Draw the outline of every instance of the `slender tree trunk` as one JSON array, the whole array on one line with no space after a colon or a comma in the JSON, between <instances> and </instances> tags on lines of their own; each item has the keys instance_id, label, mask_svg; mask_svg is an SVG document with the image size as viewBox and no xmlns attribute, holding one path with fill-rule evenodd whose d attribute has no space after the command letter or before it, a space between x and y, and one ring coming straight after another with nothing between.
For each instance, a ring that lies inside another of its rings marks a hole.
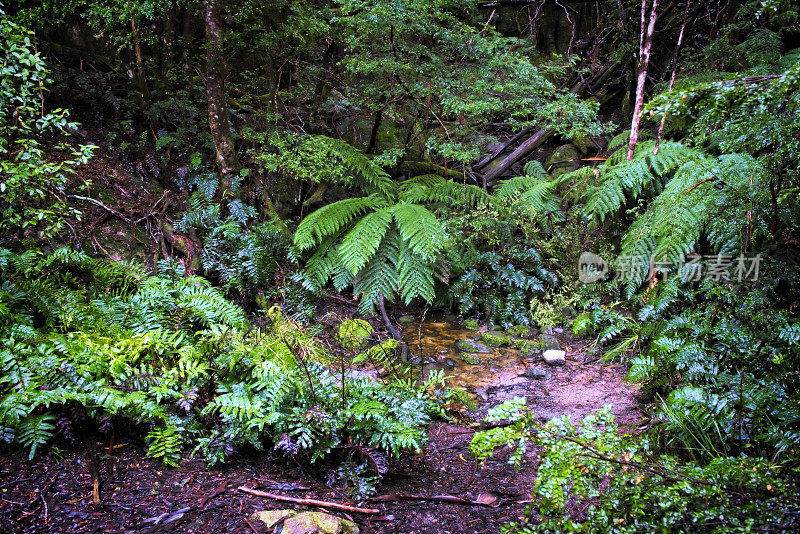
<instances>
[{"instance_id":1,"label":"slender tree trunk","mask_svg":"<svg viewBox=\"0 0 800 534\"><path fill-rule=\"evenodd\" d=\"M182 19L181 38L182 42L181 59L181 66L184 72L187 73L191 70L192 60L194 49L194 14L190 9L185 7L182 11Z\"/></svg>"},{"instance_id":2,"label":"slender tree trunk","mask_svg":"<svg viewBox=\"0 0 800 534\"><path fill-rule=\"evenodd\" d=\"M657 17L658 0L653 0L650 15L649 22L645 30L645 20L647 0L642 0L642 13L638 67L637 72L637 81L636 92L627 157L628 160L632 159L638 139L641 112L643 107L644 99L644 89L649 63L652 38Z\"/></svg>"},{"instance_id":3,"label":"slender tree trunk","mask_svg":"<svg viewBox=\"0 0 800 534\"><path fill-rule=\"evenodd\" d=\"M132 37L133 37L135 58L137 67L136 68L136 83L138 88L145 103L149 103L149 91L147 85L140 42L138 35L138 30L134 19L131 19Z\"/></svg>"},{"instance_id":4,"label":"slender tree trunk","mask_svg":"<svg viewBox=\"0 0 800 534\"><path fill-rule=\"evenodd\" d=\"M690 0L687 0L684 14L684 18L679 35L673 58L673 68L669 84L669 91L672 91L677 74L678 64L678 59L688 17L690 6ZM657 136L654 149L654 154L658 154L659 149L667 116L669 106L667 106L662 117Z\"/></svg>"},{"instance_id":5,"label":"slender tree trunk","mask_svg":"<svg viewBox=\"0 0 800 534\"><path fill-rule=\"evenodd\" d=\"M394 339L398 341L401 352L400 358L404 361L408 361L408 354L409 350L407 345L403 339L402 335L392 323L386 310L384 296L381 294L379 298L379 309L382 318L387 329Z\"/></svg>"},{"instance_id":6,"label":"slender tree trunk","mask_svg":"<svg viewBox=\"0 0 800 534\"><path fill-rule=\"evenodd\" d=\"M175 52L176 30L175 26L176 22L178 8L174 7L167 12L163 27L162 40L161 63L161 73L163 78L167 76L174 63Z\"/></svg>"},{"instance_id":7,"label":"slender tree trunk","mask_svg":"<svg viewBox=\"0 0 800 534\"><path fill-rule=\"evenodd\" d=\"M223 39L221 33L221 0L208 0L205 12L205 29L207 45L206 83L208 98L209 124L216 151L218 169L222 175L223 185L229 187L233 175L239 170L239 164L233 141L225 95L226 62L224 56Z\"/></svg>"}]
</instances>

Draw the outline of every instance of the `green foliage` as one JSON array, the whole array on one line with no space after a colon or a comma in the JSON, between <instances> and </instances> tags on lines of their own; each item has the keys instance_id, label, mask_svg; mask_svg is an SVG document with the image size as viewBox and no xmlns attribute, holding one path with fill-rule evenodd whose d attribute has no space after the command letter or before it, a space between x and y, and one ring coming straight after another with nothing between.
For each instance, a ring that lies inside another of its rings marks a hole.
<instances>
[{"instance_id":1,"label":"green foliage","mask_svg":"<svg viewBox=\"0 0 800 534\"><path fill-rule=\"evenodd\" d=\"M374 332L372 326L366 321L359 319L346 319L340 324L338 332L337 338L344 348L351 350L360 350L364 348L368 342L369 338Z\"/></svg>"},{"instance_id":2,"label":"green foliage","mask_svg":"<svg viewBox=\"0 0 800 534\"><path fill-rule=\"evenodd\" d=\"M418 201L440 200L442 190L455 191L459 186L424 176L401 184L397 193L384 186L380 193L373 193L368 196L344 199L322 207L303 219L295 233L294 242L300 251L315 249L305 265L304 280L309 289L319 290L332 278L337 291L352 285L356 296L360 298L360 308L363 313L372 310L382 298L393 299L397 293L407 303L418 297L430 302L434 297L434 279L436 264L440 260L445 236L442 224L429 209ZM353 155L353 167L369 183L379 183L376 177L385 175L378 165L351 148L341 152ZM485 198L464 186L465 201L479 201Z\"/></svg>"},{"instance_id":3,"label":"green foliage","mask_svg":"<svg viewBox=\"0 0 800 534\"><path fill-rule=\"evenodd\" d=\"M389 196L396 190L396 185L382 168L374 163L370 158L347 142L324 136L296 135L282 133L258 134L249 132L249 138L257 140L266 148L260 148L255 154L255 159L266 171L283 173L297 180L352 186L356 186L368 193L378 193Z\"/></svg>"},{"instance_id":4,"label":"green foliage","mask_svg":"<svg viewBox=\"0 0 800 534\"><path fill-rule=\"evenodd\" d=\"M637 351L641 342L643 326L632 317L616 309L621 306L623 302L616 302L609 305L601 305L595 299L584 304L586 309L576 317L572 324L573 333L577 335L596 335L594 346L606 346L603 358L609 360Z\"/></svg>"},{"instance_id":5,"label":"green foliage","mask_svg":"<svg viewBox=\"0 0 800 534\"><path fill-rule=\"evenodd\" d=\"M115 425L147 429L148 454L176 466L188 445L211 463L221 462L243 444L262 450L269 444L289 455L313 461L339 450L359 446L391 454L418 449L426 438L425 429L431 417L443 411L426 391L441 387L443 380L437 376L418 386L399 379L388 384L349 374L343 388L340 377L321 363L331 359L321 343L275 308L268 313L269 326L262 329L249 327L240 308L232 304L202 278L185 276L176 264L162 262L159 274L149 275L134 265L101 262L65 248L48 257L32 251L17 255L0 248L0 331L0 399L0 436L30 448L31 457L58 434L68 440L76 424L111 428ZM75 412L85 413L84 420L75 420Z\"/></svg>"},{"instance_id":6,"label":"green foliage","mask_svg":"<svg viewBox=\"0 0 800 534\"><path fill-rule=\"evenodd\" d=\"M663 397L660 407L667 443L689 451L700 459L741 453L777 457L788 453L800 432L798 413L797 383L800 348L796 337L797 321L784 311L775 310L769 303L775 298L768 290L748 287L732 288L707 282L694 291L664 289L640 311L640 317L654 321L641 354L632 360L628 379L643 383L644 393Z\"/></svg>"},{"instance_id":7,"label":"green foliage","mask_svg":"<svg viewBox=\"0 0 800 534\"><path fill-rule=\"evenodd\" d=\"M593 123L596 108L557 88L551 79L563 75L564 69L552 68L550 79L534 65L529 56L514 49L525 43L520 39L501 37L492 26L477 18L473 4L448 0L339 0L340 8L332 22L343 37L347 51L343 63L348 85L343 105L361 110L382 110L385 117L428 117L437 131L429 132L424 128L424 147L437 156L466 163L475 160L485 139L473 126L499 118L512 124L552 128L567 136L580 135L587 129L598 131Z\"/></svg>"},{"instance_id":8,"label":"green foliage","mask_svg":"<svg viewBox=\"0 0 800 534\"><path fill-rule=\"evenodd\" d=\"M750 532L765 525L779 525L781 530L791 530L797 523L798 508L789 478L792 474L763 459L719 458L704 466L690 463L682 464L672 457L653 455L647 441L621 435L608 406L584 419L575 427L566 416L555 418L545 424L539 423L522 398L515 398L491 410L487 421L509 421L509 425L475 433L470 449L481 461L487 459L498 446L512 448L510 463L520 466L528 442L532 441L543 451L534 490L535 503L526 513L525 522L507 524L502 532L628 532L659 531Z\"/></svg>"},{"instance_id":9,"label":"green foliage","mask_svg":"<svg viewBox=\"0 0 800 534\"><path fill-rule=\"evenodd\" d=\"M543 295L547 287L555 281L554 276L542 266L542 258L534 249L512 246L501 252L485 252L475 255L471 266L450 285L451 298L461 314L466 316L482 312L488 320L505 328L509 328L515 325L531 325L531 317L527 308L533 297Z\"/></svg>"},{"instance_id":10,"label":"green foliage","mask_svg":"<svg viewBox=\"0 0 800 534\"><path fill-rule=\"evenodd\" d=\"M43 58L36 52L32 41L33 33L14 23L0 6L0 107L0 208L2 215L0 222L0 239L22 232L30 235L32 230L41 238L52 236L64 226L63 217L69 215L80 216L79 212L67 206L64 189L75 168L89 159L94 146L88 145L75 147L63 142L54 144L53 152L69 153L68 157L52 157L46 153L41 144L48 138L57 140L78 126L67 120L67 111L60 109L45 111L43 100L47 85L51 82Z\"/></svg>"},{"instance_id":11,"label":"green foliage","mask_svg":"<svg viewBox=\"0 0 800 534\"><path fill-rule=\"evenodd\" d=\"M224 286L249 291L260 290L273 285L275 273L279 265L291 256L291 245L289 237L284 234L279 222L268 221L260 222L254 221L256 210L237 199L227 203L225 210L229 215L223 217L221 205L213 202L208 193L213 196L213 189L207 186L194 192L190 199L190 210L184 213L176 228L183 232L191 232L202 241L201 259L204 275L219 281Z\"/></svg>"}]
</instances>

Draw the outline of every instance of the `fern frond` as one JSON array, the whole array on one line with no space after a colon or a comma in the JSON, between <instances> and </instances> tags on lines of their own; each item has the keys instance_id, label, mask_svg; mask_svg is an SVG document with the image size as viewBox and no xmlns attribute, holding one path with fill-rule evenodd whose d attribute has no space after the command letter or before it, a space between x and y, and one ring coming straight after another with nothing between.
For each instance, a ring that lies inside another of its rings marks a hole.
<instances>
[{"instance_id":1,"label":"fern frond","mask_svg":"<svg viewBox=\"0 0 800 534\"><path fill-rule=\"evenodd\" d=\"M411 250L406 241L401 241L399 251L397 268L399 276L399 285L401 297L407 305L415 298L420 297L429 302L433 300L435 296L433 269L431 269L430 262L426 262Z\"/></svg>"},{"instance_id":2,"label":"fern frond","mask_svg":"<svg viewBox=\"0 0 800 534\"><path fill-rule=\"evenodd\" d=\"M433 257L440 249L444 232L443 227L434 214L422 205L406 203L400 203L392 206L391 210L401 237L408 243L410 250L427 258Z\"/></svg>"},{"instance_id":3,"label":"fern frond","mask_svg":"<svg viewBox=\"0 0 800 534\"><path fill-rule=\"evenodd\" d=\"M377 250L392 220L392 209L384 208L365 215L344 237L338 248L339 259L347 270L354 275L364 267Z\"/></svg>"},{"instance_id":4,"label":"fern frond","mask_svg":"<svg viewBox=\"0 0 800 534\"><path fill-rule=\"evenodd\" d=\"M470 207L474 207L484 204L490 204L494 198L481 188L471 184L465 184L446 179L438 175L419 175L404 181L401 185L400 201L418 204L425 203L443 203L451 205L456 204Z\"/></svg>"},{"instance_id":5,"label":"fern frond","mask_svg":"<svg viewBox=\"0 0 800 534\"><path fill-rule=\"evenodd\" d=\"M357 276L354 281L354 294L360 298L359 310L363 313L371 313L381 297L391 298L400 288L397 264L399 252L397 235L393 232L389 232L382 242L377 252Z\"/></svg>"},{"instance_id":6,"label":"fern frond","mask_svg":"<svg viewBox=\"0 0 800 534\"><path fill-rule=\"evenodd\" d=\"M379 193L386 197L394 197L397 188L396 184L386 172L361 151L344 141L322 136L315 136L316 145L322 148L330 155L340 160L342 164L353 172L356 179L362 182L362 189L370 193Z\"/></svg>"},{"instance_id":7,"label":"fern frond","mask_svg":"<svg viewBox=\"0 0 800 534\"><path fill-rule=\"evenodd\" d=\"M385 201L379 196L374 194L369 196L346 199L327 205L309 214L299 225L294 236L294 243L301 251L311 248L328 236L334 234L347 225L355 218L369 210L376 210L385 206Z\"/></svg>"}]
</instances>

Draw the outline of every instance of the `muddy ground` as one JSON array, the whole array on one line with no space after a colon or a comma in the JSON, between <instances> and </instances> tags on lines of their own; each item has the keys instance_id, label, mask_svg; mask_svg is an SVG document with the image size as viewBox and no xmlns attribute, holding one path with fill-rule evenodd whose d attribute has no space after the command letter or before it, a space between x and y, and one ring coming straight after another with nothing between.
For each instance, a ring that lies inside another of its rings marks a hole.
<instances>
[{"instance_id":1,"label":"muddy ground","mask_svg":"<svg viewBox=\"0 0 800 534\"><path fill-rule=\"evenodd\" d=\"M540 451L529 450L519 471L506 464L507 450L480 466L467 451L476 423L489 407L517 395L525 396L540 420L568 413L574 420L611 402L619 423L633 431L642 421L633 389L623 383L624 368L620 365L601 363L585 344L562 336L568 354L566 366L552 368L541 362L527 362L511 349L495 349L491 363L465 365L451 344L458 338L475 334L435 320L428 335L431 367L446 366L454 377L450 383L463 383L478 401L477 409L456 415L461 424L438 421L429 426L429 440L420 454L406 454L394 463L378 488L376 499L359 504L380 510L377 514L331 512L341 517L353 519L365 533L497 533L503 524L519 520L530 503ZM92 455L86 450L52 450L30 462L23 450L0 455L0 532L107 533L140 532L273 532L263 524L249 519L256 510L283 508L324 510L316 507L282 503L240 492L237 487L245 486L297 498L308 498L354 505L342 488L326 484L334 465L302 466L274 453L244 452L220 468L212 469L187 455L179 468L166 468L158 461L145 457L143 446L132 439L113 445L95 440L92 447L99 452L100 503L93 503ZM541 379L524 377L525 368L530 365L545 366L549 376ZM441 496L486 502L483 506L435 500ZM441 363L448 358L457 365ZM152 519L161 516L157 526Z\"/></svg>"}]
</instances>

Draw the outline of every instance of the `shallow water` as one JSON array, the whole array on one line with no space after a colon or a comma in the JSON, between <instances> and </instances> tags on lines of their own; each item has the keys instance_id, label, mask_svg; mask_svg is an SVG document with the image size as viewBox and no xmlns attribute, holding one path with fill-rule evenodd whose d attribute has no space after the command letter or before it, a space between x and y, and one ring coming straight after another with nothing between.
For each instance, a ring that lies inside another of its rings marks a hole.
<instances>
[{"instance_id":1,"label":"shallow water","mask_svg":"<svg viewBox=\"0 0 800 534\"><path fill-rule=\"evenodd\" d=\"M411 353L421 357L424 377L432 370L443 369L448 377L447 384L452 387L464 387L478 404L478 410L466 414L477 419L482 419L487 409L515 396L524 396L538 418L544 420L567 414L574 422L610 403L618 423L632 428L640 424L642 417L636 397L637 389L625 382L626 366L595 361L600 354L592 350L587 340L578 340L568 334L556 334L562 348L567 354L566 366L552 367L537 357L530 358L530 350L522 357L519 350L505 347L498 348L488 347L492 353L476 355L480 358L480 364L470 364L463 361L455 344L462 339L479 339L481 333L465 329L434 316L423 321L405 325L403 331ZM524 376L526 367L534 367L547 373L546 378L537 379ZM523 337L538 347L538 338L534 335Z\"/></svg>"},{"instance_id":2,"label":"shallow water","mask_svg":"<svg viewBox=\"0 0 800 534\"><path fill-rule=\"evenodd\" d=\"M461 328L438 318L433 318L422 323L411 323L404 328L404 337L411 353L422 358L422 367L425 375L432 370L444 369L446 375L451 376L448 380L448 385L465 387L473 394L476 389L485 388L502 381L515 379L525 371L525 364L518 350L506 347L494 348L485 344L492 352L488 354L476 354L481 361L479 364L468 364L461 359L462 352L457 349L456 344L463 339L473 339L480 341L478 332Z\"/></svg>"}]
</instances>

